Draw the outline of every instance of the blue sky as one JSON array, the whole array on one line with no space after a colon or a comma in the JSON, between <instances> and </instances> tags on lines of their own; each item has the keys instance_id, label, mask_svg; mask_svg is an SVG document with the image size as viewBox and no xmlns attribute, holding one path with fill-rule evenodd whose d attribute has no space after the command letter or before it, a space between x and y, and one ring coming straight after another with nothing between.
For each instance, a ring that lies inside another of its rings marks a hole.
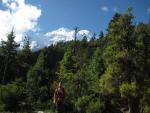
<instances>
[{"instance_id":1,"label":"blue sky","mask_svg":"<svg viewBox=\"0 0 150 113\"><path fill-rule=\"evenodd\" d=\"M132 7L134 16L135 16L134 23L142 22L147 23L150 17L150 0L0 0L0 40L7 40L6 34L10 32L13 27L15 28L16 37L15 40L20 44L23 40L25 35L29 35L31 42L31 48L38 47L42 47L50 45L51 43L55 43L59 41L68 41L74 39L74 33L73 29L75 26L79 27L80 31L78 34L79 38L82 38L85 34L89 39L94 31L98 36L101 31L107 32L106 31L108 24L115 12L123 12L127 11L128 7Z\"/></svg>"},{"instance_id":2,"label":"blue sky","mask_svg":"<svg viewBox=\"0 0 150 113\"><path fill-rule=\"evenodd\" d=\"M138 22L140 21L147 22L150 17L150 10L148 14L148 11L147 11L150 6L150 0L26 0L26 2L40 7L42 11L42 14L39 20L39 24L42 31L47 32L45 31L50 31L56 29L60 27L66 27L71 29L75 26L77 26L82 29L87 29L93 32L99 33L101 30L105 31L109 22L116 10L119 12L123 12L127 10L128 7L133 7L133 11L136 17L135 21ZM104 10L100 9L103 7L107 7L108 9L109 10Z\"/></svg>"}]
</instances>

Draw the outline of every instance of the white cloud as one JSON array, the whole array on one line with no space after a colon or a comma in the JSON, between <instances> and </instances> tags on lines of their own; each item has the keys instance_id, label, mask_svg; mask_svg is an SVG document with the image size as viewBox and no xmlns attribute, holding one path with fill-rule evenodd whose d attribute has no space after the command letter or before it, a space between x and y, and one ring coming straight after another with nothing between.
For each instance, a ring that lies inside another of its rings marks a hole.
<instances>
[{"instance_id":1,"label":"white cloud","mask_svg":"<svg viewBox=\"0 0 150 113\"><path fill-rule=\"evenodd\" d=\"M101 9L102 11L107 12L109 11L109 8L106 6L102 6Z\"/></svg>"},{"instance_id":2,"label":"white cloud","mask_svg":"<svg viewBox=\"0 0 150 113\"><path fill-rule=\"evenodd\" d=\"M113 9L114 12L118 12L118 10L115 6Z\"/></svg>"},{"instance_id":3,"label":"white cloud","mask_svg":"<svg viewBox=\"0 0 150 113\"><path fill-rule=\"evenodd\" d=\"M75 36L74 32L75 31L67 28L62 28L64 27L60 28L56 30L46 33L45 35L49 40L50 41L55 43L61 41L69 41L74 39L74 34ZM92 33L90 31L86 30L80 30L77 35L77 37L79 40L83 38L85 35L89 40L92 36Z\"/></svg>"},{"instance_id":4,"label":"white cloud","mask_svg":"<svg viewBox=\"0 0 150 113\"><path fill-rule=\"evenodd\" d=\"M150 6L147 10L147 13L150 14Z\"/></svg>"},{"instance_id":5,"label":"white cloud","mask_svg":"<svg viewBox=\"0 0 150 113\"><path fill-rule=\"evenodd\" d=\"M38 19L41 15L41 9L40 9L37 7L30 4L26 4L25 1L26 0L2 0L2 4L5 6L6 10L0 10L0 39L6 40L6 34L10 32L13 27L14 27L16 35L15 41L16 40L18 42L22 41L23 37L24 34L30 31L34 32L38 30L38 22L37 24Z\"/></svg>"},{"instance_id":6,"label":"white cloud","mask_svg":"<svg viewBox=\"0 0 150 113\"><path fill-rule=\"evenodd\" d=\"M40 33L36 34L34 38L33 36L30 41L31 42L30 46L32 50L37 50L44 47L50 46L52 44L56 44L56 43L61 41L65 42L66 41L70 41L74 39L74 30L69 29L67 28L61 27L61 28L48 32L44 34ZM80 30L77 35L77 39L80 40L85 36L86 36L88 40L92 37L92 33L90 31L86 30Z\"/></svg>"},{"instance_id":7,"label":"white cloud","mask_svg":"<svg viewBox=\"0 0 150 113\"><path fill-rule=\"evenodd\" d=\"M38 46L37 41L32 41L30 45L30 47L32 50L36 48L38 48Z\"/></svg>"},{"instance_id":8,"label":"white cloud","mask_svg":"<svg viewBox=\"0 0 150 113\"><path fill-rule=\"evenodd\" d=\"M50 40L54 41L54 42L66 40L65 41L73 40L74 35L74 31L66 28L61 27L63 28L60 28L56 30L46 33L45 36L50 38Z\"/></svg>"},{"instance_id":9,"label":"white cloud","mask_svg":"<svg viewBox=\"0 0 150 113\"><path fill-rule=\"evenodd\" d=\"M0 8L0 39L6 40L6 36L12 29L14 26L16 36L15 40L21 44L20 49L23 44L22 39L23 41L23 36L27 33L31 31L32 35L33 36L28 38L30 38L30 46L32 50L37 50L46 46L48 46L52 44L54 44L60 41L69 41L74 39L74 30L69 29L67 28L63 28L63 27L56 30L51 31L44 34L36 31L40 30L39 29L38 24L38 20L41 15L41 9L40 9L37 7L30 4L26 4L25 1L26 0L2 0L2 4L4 5L6 9L5 10L1 10ZM86 30L80 30L77 35L78 39L80 40L83 36L87 36L88 40L89 39L92 37L92 33L90 31Z\"/></svg>"}]
</instances>

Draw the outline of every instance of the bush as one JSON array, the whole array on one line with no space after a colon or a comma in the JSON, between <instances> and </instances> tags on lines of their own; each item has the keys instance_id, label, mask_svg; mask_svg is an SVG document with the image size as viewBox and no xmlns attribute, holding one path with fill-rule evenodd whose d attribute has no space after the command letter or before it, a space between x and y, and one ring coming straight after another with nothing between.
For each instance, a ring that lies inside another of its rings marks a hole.
<instances>
[{"instance_id":1,"label":"bush","mask_svg":"<svg viewBox=\"0 0 150 113\"><path fill-rule=\"evenodd\" d=\"M104 102L103 102L98 98L99 99L94 99L91 101L90 102L86 110L86 113L102 113L104 111L105 107Z\"/></svg>"},{"instance_id":2,"label":"bush","mask_svg":"<svg viewBox=\"0 0 150 113\"><path fill-rule=\"evenodd\" d=\"M132 84L127 83L123 83L120 87L120 92L122 97L129 98L136 97L137 95L137 88L138 90L136 83L134 82L130 83Z\"/></svg>"},{"instance_id":3,"label":"bush","mask_svg":"<svg viewBox=\"0 0 150 113\"><path fill-rule=\"evenodd\" d=\"M20 110L21 110L22 106L24 93L24 89L22 85L21 87L21 84L19 85L14 82L15 83L11 83L6 85L0 85L0 102L1 106L0 107L0 111L9 111L14 112Z\"/></svg>"},{"instance_id":4,"label":"bush","mask_svg":"<svg viewBox=\"0 0 150 113\"><path fill-rule=\"evenodd\" d=\"M147 88L145 92L144 93L143 98L141 100L140 104L140 108L142 113L150 113L150 98L149 100L150 94L150 88Z\"/></svg>"},{"instance_id":5,"label":"bush","mask_svg":"<svg viewBox=\"0 0 150 113\"><path fill-rule=\"evenodd\" d=\"M90 96L82 96L81 98L80 96L75 104L75 106L78 112L83 113L85 113L88 106L89 102L91 98Z\"/></svg>"}]
</instances>

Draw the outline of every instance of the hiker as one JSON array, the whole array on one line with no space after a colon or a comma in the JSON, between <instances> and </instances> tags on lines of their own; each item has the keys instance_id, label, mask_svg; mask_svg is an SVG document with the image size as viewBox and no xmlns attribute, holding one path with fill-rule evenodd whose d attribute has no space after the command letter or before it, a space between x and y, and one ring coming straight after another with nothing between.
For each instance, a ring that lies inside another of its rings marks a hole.
<instances>
[{"instance_id":1,"label":"hiker","mask_svg":"<svg viewBox=\"0 0 150 113\"><path fill-rule=\"evenodd\" d=\"M57 113L63 113L64 105L63 107L65 95L65 91L64 87L63 87L61 82L59 82L58 89L57 87L54 93L54 99L53 97L54 100L53 101L56 107L56 109Z\"/></svg>"}]
</instances>

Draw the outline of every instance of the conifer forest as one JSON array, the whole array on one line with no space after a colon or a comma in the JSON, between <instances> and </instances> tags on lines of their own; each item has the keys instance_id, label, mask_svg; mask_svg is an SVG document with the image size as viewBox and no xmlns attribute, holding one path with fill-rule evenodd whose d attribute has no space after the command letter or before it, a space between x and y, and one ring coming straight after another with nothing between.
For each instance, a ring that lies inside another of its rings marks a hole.
<instances>
[{"instance_id":1,"label":"conifer forest","mask_svg":"<svg viewBox=\"0 0 150 113\"><path fill-rule=\"evenodd\" d=\"M55 113L55 107L53 101L53 97L55 89L61 80L66 92L66 96L64 102L64 113L150 113L150 22L146 23L142 22L134 23L136 19L130 9L123 13L115 13L109 23L106 32L101 32L97 35L94 34L89 41L85 35L81 40L76 39L76 34L81 28L75 28L75 39L70 41L62 41L36 51L32 51L30 47L30 36L24 36L23 48L19 50L19 44L14 40L16 36L14 28L7 35L7 41L1 41L0 48L0 113L31 113L35 111L44 111L50 113Z\"/></svg>"}]
</instances>

